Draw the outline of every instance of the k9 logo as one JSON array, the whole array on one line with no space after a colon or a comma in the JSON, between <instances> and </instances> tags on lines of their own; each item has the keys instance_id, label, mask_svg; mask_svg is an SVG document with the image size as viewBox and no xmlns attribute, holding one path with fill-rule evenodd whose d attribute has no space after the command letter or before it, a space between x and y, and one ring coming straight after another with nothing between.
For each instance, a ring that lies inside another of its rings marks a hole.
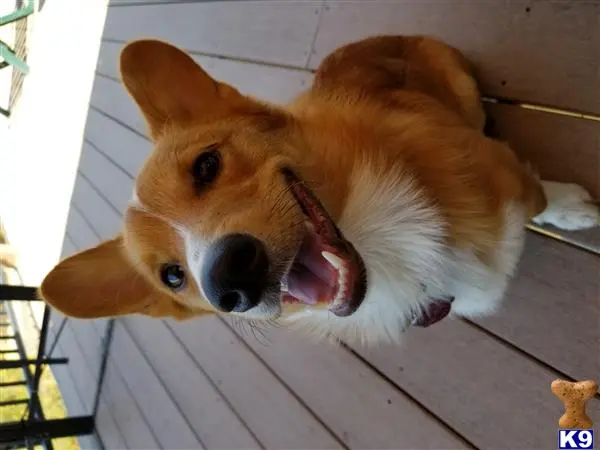
<instances>
[{"instance_id":1,"label":"k9 logo","mask_svg":"<svg viewBox=\"0 0 600 450\"><path fill-rule=\"evenodd\" d=\"M561 429L558 433L558 450L583 449L591 450L594 446L594 439L593 430L565 430Z\"/></svg>"}]
</instances>

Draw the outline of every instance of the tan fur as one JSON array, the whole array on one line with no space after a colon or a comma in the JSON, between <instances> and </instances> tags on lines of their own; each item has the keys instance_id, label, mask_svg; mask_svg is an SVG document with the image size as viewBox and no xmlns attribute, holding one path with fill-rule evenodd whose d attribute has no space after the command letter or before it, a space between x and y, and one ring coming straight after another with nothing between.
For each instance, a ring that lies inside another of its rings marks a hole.
<instances>
[{"instance_id":1,"label":"tan fur","mask_svg":"<svg viewBox=\"0 0 600 450\"><path fill-rule=\"evenodd\" d=\"M519 161L507 146L482 135L484 117L476 84L461 53L437 40L421 37L376 37L343 47L328 57L318 70L312 88L285 109L267 105L241 95L235 89L211 79L189 56L169 45L155 41L138 41L127 46L120 57L123 82L145 116L156 147L136 181L138 201L126 214L124 237L70 258L58 265L43 282L41 293L46 300L68 314L84 318L137 312L149 314L149 304L156 311L151 315L193 316L213 310L205 301L198 302L201 290L195 284L176 294L163 289L157 274L160 265L173 260L185 264L183 228L209 242L224 234L239 231L249 232L266 242L270 255L280 262L291 258L301 235L303 215L288 191L280 169L289 165L310 185L334 220L339 220L348 199L353 168L367 163L383 175L409 173L448 222L447 246L472 250L484 263L492 264L494 250L503 235L506 205L512 202L522 205L530 219L545 209L545 195L535 176ZM216 183L199 193L193 185L189 169L199 151L217 143L223 156L223 171Z\"/></svg>"}]
</instances>

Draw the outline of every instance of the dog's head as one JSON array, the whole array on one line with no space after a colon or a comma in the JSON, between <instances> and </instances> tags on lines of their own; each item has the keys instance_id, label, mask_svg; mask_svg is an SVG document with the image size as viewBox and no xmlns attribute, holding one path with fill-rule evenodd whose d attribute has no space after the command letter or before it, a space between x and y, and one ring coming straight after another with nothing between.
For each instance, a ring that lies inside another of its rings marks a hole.
<instances>
[{"instance_id":1,"label":"dog's head","mask_svg":"<svg viewBox=\"0 0 600 450\"><path fill-rule=\"evenodd\" d=\"M224 312L255 319L270 319L304 308L328 308L338 316L351 315L360 305L366 293L366 276L362 258L335 224L346 197L327 177L331 170L324 161L314 158L303 135L302 126L290 113L245 97L233 88L212 79L185 53L165 43L147 40L131 43L121 53L121 71L123 82L147 121L155 148L137 178L133 198L124 215L124 231L114 239L64 260L48 274L41 287L41 297L68 315L87 318L138 313L185 318L211 312Z\"/></svg>"}]
</instances>

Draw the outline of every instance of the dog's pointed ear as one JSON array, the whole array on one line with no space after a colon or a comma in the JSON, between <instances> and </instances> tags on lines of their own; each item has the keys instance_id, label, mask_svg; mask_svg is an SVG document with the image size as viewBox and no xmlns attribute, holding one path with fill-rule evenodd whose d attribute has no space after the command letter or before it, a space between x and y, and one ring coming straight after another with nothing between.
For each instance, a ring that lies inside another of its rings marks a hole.
<instances>
[{"instance_id":1,"label":"dog's pointed ear","mask_svg":"<svg viewBox=\"0 0 600 450\"><path fill-rule=\"evenodd\" d=\"M122 51L120 57L120 69L122 81L130 94L138 105L149 126L152 139L158 139L166 124L184 124L194 120L201 120L217 116L236 104L244 103L245 99L237 90L212 78L189 56L179 49L167 43L155 40L139 40L128 44Z\"/></svg>"},{"instance_id":2,"label":"dog's pointed ear","mask_svg":"<svg viewBox=\"0 0 600 450\"><path fill-rule=\"evenodd\" d=\"M124 253L121 236L88 250L76 254L60 262L45 278L40 288L40 296L47 302L66 315L78 318L89 318L112 317L136 313L144 314L155 317L165 317L169 316L182 319L198 315L197 311L192 311L173 301L168 295L157 290L140 274L135 269Z\"/></svg>"}]
</instances>

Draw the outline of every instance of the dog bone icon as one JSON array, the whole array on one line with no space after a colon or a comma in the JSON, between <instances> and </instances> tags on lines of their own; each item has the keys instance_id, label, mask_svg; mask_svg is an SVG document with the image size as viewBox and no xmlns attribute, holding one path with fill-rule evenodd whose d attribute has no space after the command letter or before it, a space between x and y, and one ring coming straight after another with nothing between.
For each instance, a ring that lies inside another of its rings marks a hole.
<instances>
[{"instance_id":1,"label":"dog bone icon","mask_svg":"<svg viewBox=\"0 0 600 450\"><path fill-rule=\"evenodd\" d=\"M558 379L552 382L551 387L552 392L563 402L565 408L565 412L560 418L558 423L560 429L592 429L593 423L586 413L586 402L594 396L598 390L598 386L596 382L590 380L578 382L572 382Z\"/></svg>"}]
</instances>

